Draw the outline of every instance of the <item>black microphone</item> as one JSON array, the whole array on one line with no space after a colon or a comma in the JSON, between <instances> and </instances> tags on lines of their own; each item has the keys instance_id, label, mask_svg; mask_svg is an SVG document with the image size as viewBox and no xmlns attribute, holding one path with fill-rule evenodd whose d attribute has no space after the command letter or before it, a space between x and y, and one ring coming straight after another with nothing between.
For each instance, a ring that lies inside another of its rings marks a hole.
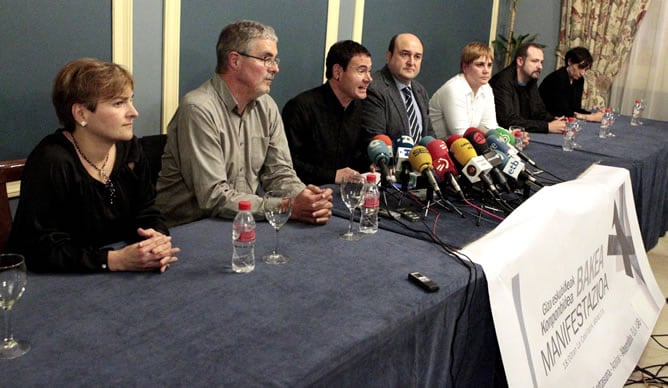
<instances>
[{"instance_id":1,"label":"black microphone","mask_svg":"<svg viewBox=\"0 0 668 388\"><path fill-rule=\"evenodd\" d=\"M469 140L478 154L484 156L490 163L493 167L490 172L495 181L504 188L507 193L512 191L505 176L499 169L503 161L499 155L489 148L484 132L476 128L472 127L465 131L464 137Z\"/></svg>"}]
</instances>

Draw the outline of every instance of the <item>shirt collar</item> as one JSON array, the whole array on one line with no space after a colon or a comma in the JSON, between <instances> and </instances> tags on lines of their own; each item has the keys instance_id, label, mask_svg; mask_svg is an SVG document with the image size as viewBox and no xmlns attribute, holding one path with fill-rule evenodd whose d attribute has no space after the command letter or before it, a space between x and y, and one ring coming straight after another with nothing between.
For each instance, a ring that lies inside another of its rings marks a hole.
<instances>
[{"instance_id":1,"label":"shirt collar","mask_svg":"<svg viewBox=\"0 0 668 388\"><path fill-rule=\"evenodd\" d=\"M225 107L229 112L232 112L238 115L238 103L232 94L224 80L219 76L221 75L217 74L213 78L213 84L214 88L222 100ZM253 100L246 106L245 110L253 109L258 100Z\"/></svg>"}]
</instances>

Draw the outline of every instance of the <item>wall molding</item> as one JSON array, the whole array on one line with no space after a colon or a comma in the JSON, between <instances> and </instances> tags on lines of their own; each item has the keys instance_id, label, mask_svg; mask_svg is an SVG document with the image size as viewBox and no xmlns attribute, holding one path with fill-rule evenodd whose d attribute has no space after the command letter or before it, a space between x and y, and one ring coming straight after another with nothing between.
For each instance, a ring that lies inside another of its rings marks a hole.
<instances>
[{"instance_id":1,"label":"wall molding","mask_svg":"<svg viewBox=\"0 0 668 388\"><path fill-rule=\"evenodd\" d=\"M363 26L364 16L364 12L365 0L355 0L354 7L353 19L352 40L362 44Z\"/></svg>"},{"instance_id":2,"label":"wall molding","mask_svg":"<svg viewBox=\"0 0 668 388\"><path fill-rule=\"evenodd\" d=\"M179 98L179 81L180 59L180 32L181 0L164 0L163 31L163 56L162 61L163 65L162 98L162 114L161 133L167 133L167 125L178 108Z\"/></svg>"},{"instance_id":3,"label":"wall molding","mask_svg":"<svg viewBox=\"0 0 668 388\"><path fill-rule=\"evenodd\" d=\"M499 0L493 0L492 11L490 25L489 43L490 47L493 47L492 42L496 39L497 31L498 20L499 8Z\"/></svg>"},{"instance_id":4,"label":"wall molding","mask_svg":"<svg viewBox=\"0 0 668 388\"><path fill-rule=\"evenodd\" d=\"M328 0L327 21L325 41L323 58L326 58L327 53L330 47L337 41L338 37L340 10L340 0ZM323 60L323 82L327 81L326 80L326 65Z\"/></svg>"},{"instance_id":5,"label":"wall molding","mask_svg":"<svg viewBox=\"0 0 668 388\"><path fill-rule=\"evenodd\" d=\"M132 56L133 48L132 40L133 38L133 30L132 26L133 20L133 0L112 0L112 62L125 66L132 74L133 68Z\"/></svg>"}]
</instances>

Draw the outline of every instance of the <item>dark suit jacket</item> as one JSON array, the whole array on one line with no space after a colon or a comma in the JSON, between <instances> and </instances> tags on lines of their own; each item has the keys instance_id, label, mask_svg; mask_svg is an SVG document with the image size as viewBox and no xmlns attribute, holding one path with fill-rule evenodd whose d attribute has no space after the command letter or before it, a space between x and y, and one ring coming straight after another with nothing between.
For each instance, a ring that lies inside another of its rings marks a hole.
<instances>
[{"instance_id":1,"label":"dark suit jacket","mask_svg":"<svg viewBox=\"0 0 668 388\"><path fill-rule=\"evenodd\" d=\"M540 95L537 85L536 80L532 80L524 86L517 85L517 65L513 63L492 77L489 83L492 87L494 93L496 114L498 122L502 127L507 128L512 125L518 125L523 127L530 132L548 132L548 124L555 117L548 113Z\"/></svg>"},{"instance_id":2,"label":"dark suit jacket","mask_svg":"<svg viewBox=\"0 0 668 388\"><path fill-rule=\"evenodd\" d=\"M373 136L380 134L386 134L393 140L402 135L410 135L408 118L403 100L388 67L385 66L374 74L372 81L367 91L367 98L363 100L362 125L368 136L369 141ZM422 136L435 136L429 115L429 97L427 91L419 82L412 80L411 86L422 116ZM421 139L414 139L416 144Z\"/></svg>"}]
</instances>

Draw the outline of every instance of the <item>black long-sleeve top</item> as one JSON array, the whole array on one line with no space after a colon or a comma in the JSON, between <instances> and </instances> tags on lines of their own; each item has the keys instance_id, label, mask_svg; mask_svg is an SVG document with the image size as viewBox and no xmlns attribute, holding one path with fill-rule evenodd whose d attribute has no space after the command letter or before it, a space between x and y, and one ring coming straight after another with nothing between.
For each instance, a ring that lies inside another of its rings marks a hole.
<instances>
[{"instance_id":1,"label":"black long-sleeve top","mask_svg":"<svg viewBox=\"0 0 668 388\"><path fill-rule=\"evenodd\" d=\"M131 243L141 240L135 231L138 227L154 229L164 234L169 234L162 215L154 205L155 191L151 182L148 164L136 137L129 141L116 143L116 158L110 178L115 188L114 202L110 204L108 188L90 175L82 164L73 145L64 135L62 129L44 138L30 154L26 162L21 183L21 193L11 233L9 250L25 255L28 270L39 272L91 272L108 270L106 245L123 241Z\"/></svg>"},{"instance_id":2,"label":"black long-sleeve top","mask_svg":"<svg viewBox=\"0 0 668 388\"><path fill-rule=\"evenodd\" d=\"M524 127L528 132L548 132L548 123L554 119L554 116L549 113L546 109L539 92L536 81L532 79L525 85L519 85L517 78L517 68L516 64L512 64L492 77L489 83L493 87L497 120L502 127L507 128L512 125L516 125Z\"/></svg>"},{"instance_id":3,"label":"black long-sleeve top","mask_svg":"<svg viewBox=\"0 0 668 388\"><path fill-rule=\"evenodd\" d=\"M334 183L337 169L349 167L361 172L367 171L371 163L366 156L365 135L361 128L361 102L355 99L344 109L328 82L322 85L304 92L287 102L282 111L282 116L294 166L299 177L304 183L323 184Z\"/></svg>"},{"instance_id":4,"label":"black long-sleeve top","mask_svg":"<svg viewBox=\"0 0 668 388\"><path fill-rule=\"evenodd\" d=\"M581 107L584 84L584 77L570 82L566 66L562 67L547 76L542 82L539 88L540 95L549 113L555 116L561 116L574 117L576 112L586 114L591 113Z\"/></svg>"}]
</instances>

